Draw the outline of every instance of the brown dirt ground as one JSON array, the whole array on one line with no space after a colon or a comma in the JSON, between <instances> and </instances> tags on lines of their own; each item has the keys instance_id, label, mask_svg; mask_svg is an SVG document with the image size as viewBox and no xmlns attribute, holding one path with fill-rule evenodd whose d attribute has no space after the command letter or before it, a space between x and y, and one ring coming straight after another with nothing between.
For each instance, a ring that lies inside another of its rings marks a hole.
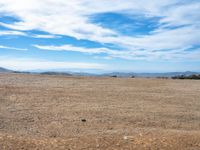
<instances>
[{"instance_id":1,"label":"brown dirt ground","mask_svg":"<svg viewBox=\"0 0 200 150\"><path fill-rule=\"evenodd\" d=\"M58 150L77 150L81 149L90 150L94 149L105 150L103 149L116 150L120 149L129 150L135 149L154 150L158 149L175 150L200 150L200 81L188 80L154 79L111 78L51 76L41 75L0 74L0 150Z\"/></svg>"}]
</instances>

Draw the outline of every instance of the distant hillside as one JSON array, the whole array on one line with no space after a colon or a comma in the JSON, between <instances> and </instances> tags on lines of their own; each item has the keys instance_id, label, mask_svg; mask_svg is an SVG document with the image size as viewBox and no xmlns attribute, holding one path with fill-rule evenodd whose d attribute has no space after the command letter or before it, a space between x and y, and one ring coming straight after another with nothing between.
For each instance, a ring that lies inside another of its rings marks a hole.
<instances>
[{"instance_id":1,"label":"distant hillside","mask_svg":"<svg viewBox=\"0 0 200 150\"><path fill-rule=\"evenodd\" d=\"M5 73L12 72L12 71L5 68L0 67L0 73Z\"/></svg>"},{"instance_id":2,"label":"distant hillside","mask_svg":"<svg viewBox=\"0 0 200 150\"><path fill-rule=\"evenodd\" d=\"M44 75L60 75L71 76L73 75L69 73L59 72L43 72L39 74Z\"/></svg>"},{"instance_id":3,"label":"distant hillside","mask_svg":"<svg viewBox=\"0 0 200 150\"><path fill-rule=\"evenodd\" d=\"M175 72L159 73L130 73L116 72L105 74L100 75L103 76L110 76L125 77L129 77L133 76L138 77L170 77L184 75L188 76L196 74L200 74L200 73L187 71L188 72Z\"/></svg>"},{"instance_id":4,"label":"distant hillside","mask_svg":"<svg viewBox=\"0 0 200 150\"><path fill-rule=\"evenodd\" d=\"M1 67L0 68L0 73L11 73L9 72L15 73L32 74L50 75L56 75L73 76L90 76L107 77L145 77L155 78L159 77L164 78L162 77L170 78L174 77L173 78L185 76L189 77L195 75L200 75L200 72L193 72L189 71L183 72L175 72L157 73L143 73L125 72L114 72L110 73L98 74L84 72L80 72L60 71L39 71L41 72L33 71L14 71Z\"/></svg>"}]
</instances>

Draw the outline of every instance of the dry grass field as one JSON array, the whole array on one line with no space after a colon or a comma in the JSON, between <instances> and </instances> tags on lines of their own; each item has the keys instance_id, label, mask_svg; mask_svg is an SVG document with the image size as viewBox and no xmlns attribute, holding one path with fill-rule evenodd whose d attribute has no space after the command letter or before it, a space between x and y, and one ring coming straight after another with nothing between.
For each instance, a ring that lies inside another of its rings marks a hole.
<instances>
[{"instance_id":1,"label":"dry grass field","mask_svg":"<svg viewBox=\"0 0 200 150\"><path fill-rule=\"evenodd\" d=\"M196 150L200 149L200 81L188 80L154 79L111 78L51 76L41 75L5 74L0 74L0 150L80 150L78 149L91 150L95 149L102 150L106 149L113 150L130 150L134 149L149 150L158 150L162 149L171 150Z\"/></svg>"}]
</instances>

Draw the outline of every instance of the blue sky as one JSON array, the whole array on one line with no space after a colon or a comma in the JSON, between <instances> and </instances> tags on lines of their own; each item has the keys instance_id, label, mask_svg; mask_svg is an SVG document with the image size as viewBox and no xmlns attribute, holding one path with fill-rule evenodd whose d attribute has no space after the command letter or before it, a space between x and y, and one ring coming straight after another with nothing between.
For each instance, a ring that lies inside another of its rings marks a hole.
<instances>
[{"instance_id":1,"label":"blue sky","mask_svg":"<svg viewBox=\"0 0 200 150\"><path fill-rule=\"evenodd\" d=\"M0 0L0 66L16 70L54 70L96 72L96 73L117 71L130 72L163 72L186 71L200 71L200 1L196 0L155 0L151 1L147 0L88 0L22 0Z\"/></svg>"}]
</instances>

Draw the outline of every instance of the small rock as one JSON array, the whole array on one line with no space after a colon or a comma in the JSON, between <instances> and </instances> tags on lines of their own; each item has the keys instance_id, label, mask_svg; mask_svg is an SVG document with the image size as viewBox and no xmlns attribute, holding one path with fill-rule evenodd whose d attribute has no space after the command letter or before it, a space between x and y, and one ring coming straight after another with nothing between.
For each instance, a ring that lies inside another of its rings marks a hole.
<instances>
[{"instance_id":1,"label":"small rock","mask_svg":"<svg viewBox=\"0 0 200 150\"><path fill-rule=\"evenodd\" d=\"M126 136L124 136L123 139L126 140L129 138Z\"/></svg>"},{"instance_id":2,"label":"small rock","mask_svg":"<svg viewBox=\"0 0 200 150\"><path fill-rule=\"evenodd\" d=\"M86 122L86 119L81 119L82 122Z\"/></svg>"}]
</instances>

